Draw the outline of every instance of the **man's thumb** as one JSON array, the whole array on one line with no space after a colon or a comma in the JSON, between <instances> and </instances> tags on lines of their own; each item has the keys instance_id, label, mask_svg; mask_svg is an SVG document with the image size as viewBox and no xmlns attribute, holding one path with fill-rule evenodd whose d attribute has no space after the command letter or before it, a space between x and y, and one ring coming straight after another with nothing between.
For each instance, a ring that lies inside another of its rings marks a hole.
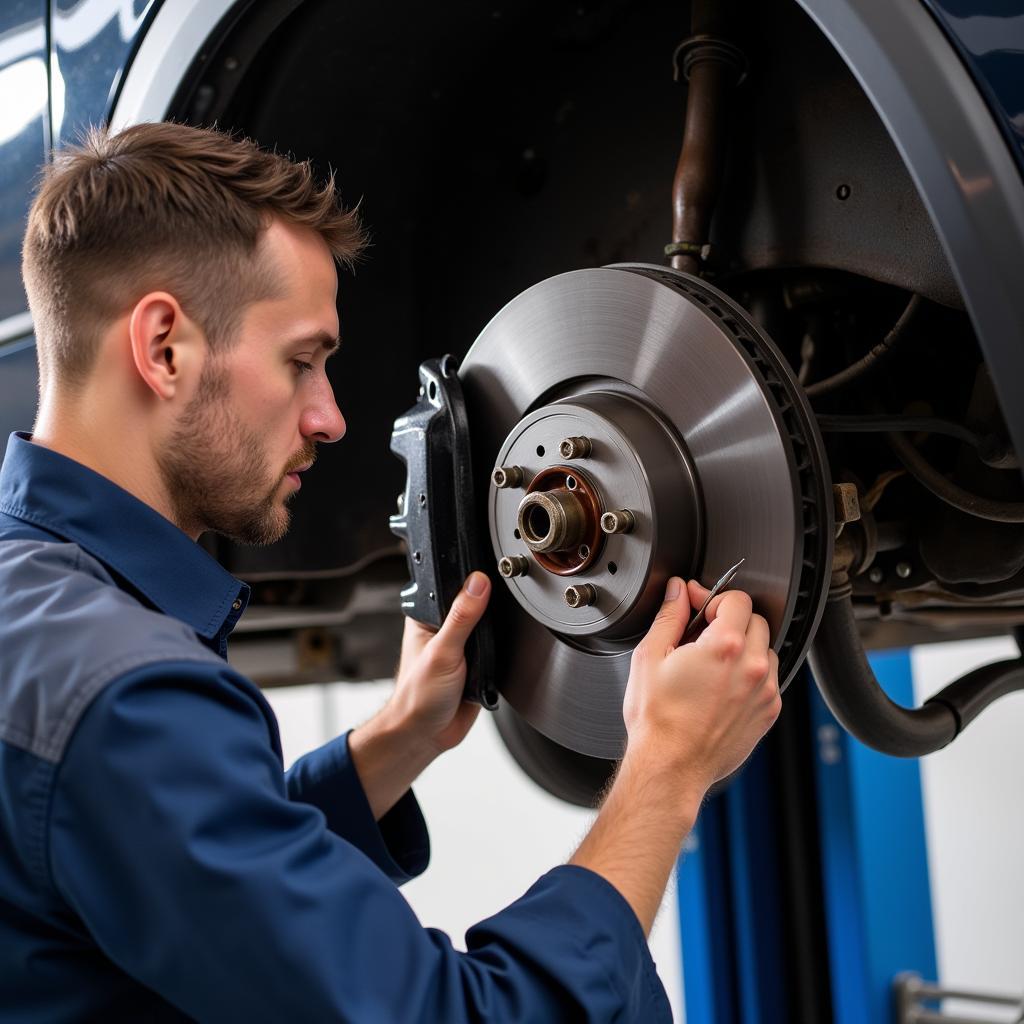
<instances>
[{"instance_id":1,"label":"man's thumb","mask_svg":"<svg viewBox=\"0 0 1024 1024\"><path fill-rule=\"evenodd\" d=\"M490 581L484 573L477 571L470 574L465 584L456 597L437 636L438 640L446 646L462 650L470 634L481 618L487 606L490 590Z\"/></svg>"},{"instance_id":2,"label":"man's thumb","mask_svg":"<svg viewBox=\"0 0 1024 1024\"><path fill-rule=\"evenodd\" d=\"M677 577L671 577L667 582L664 602L655 619L648 633L648 637L653 647L658 649L676 647L689 621L690 606L686 590L681 579Z\"/></svg>"}]
</instances>

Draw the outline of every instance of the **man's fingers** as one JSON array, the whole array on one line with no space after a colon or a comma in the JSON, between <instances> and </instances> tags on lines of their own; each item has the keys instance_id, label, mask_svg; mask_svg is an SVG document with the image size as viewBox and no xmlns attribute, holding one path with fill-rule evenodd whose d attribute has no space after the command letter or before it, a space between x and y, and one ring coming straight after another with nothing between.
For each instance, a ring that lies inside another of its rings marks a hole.
<instances>
[{"instance_id":1,"label":"man's fingers","mask_svg":"<svg viewBox=\"0 0 1024 1024\"><path fill-rule=\"evenodd\" d=\"M729 627L745 632L753 611L751 598L746 592L738 590L727 590L714 598L711 602L706 613L709 623L720 620Z\"/></svg>"},{"instance_id":2,"label":"man's fingers","mask_svg":"<svg viewBox=\"0 0 1024 1024\"><path fill-rule=\"evenodd\" d=\"M695 609L700 608L710 595L711 591L695 580L691 580L687 585L691 606ZM706 623L712 622L717 615L722 600L729 591L726 591L717 595L709 603L704 616Z\"/></svg>"},{"instance_id":3,"label":"man's fingers","mask_svg":"<svg viewBox=\"0 0 1024 1024\"><path fill-rule=\"evenodd\" d=\"M490 593L490 581L484 573L478 571L470 574L465 584L456 597L443 624L437 634L437 642L449 649L461 655L470 634L481 618L487 606Z\"/></svg>"},{"instance_id":4,"label":"man's fingers","mask_svg":"<svg viewBox=\"0 0 1024 1024\"><path fill-rule=\"evenodd\" d=\"M701 607L711 592L696 580L689 580L687 584L688 597L692 608L697 609Z\"/></svg>"},{"instance_id":5,"label":"man's fingers","mask_svg":"<svg viewBox=\"0 0 1024 1024\"><path fill-rule=\"evenodd\" d=\"M750 619L746 631L746 649L753 652L766 651L770 644L770 630L766 619L758 614L753 614Z\"/></svg>"},{"instance_id":6,"label":"man's fingers","mask_svg":"<svg viewBox=\"0 0 1024 1024\"><path fill-rule=\"evenodd\" d=\"M690 604L687 593L687 589L680 578L672 576L667 583L664 601L643 643L650 646L652 650L663 652L677 645L688 623L690 615Z\"/></svg>"},{"instance_id":7,"label":"man's fingers","mask_svg":"<svg viewBox=\"0 0 1024 1024\"><path fill-rule=\"evenodd\" d=\"M734 638L738 653L745 645L745 635L752 613L752 600L746 593L736 590L729 590L715 597L709 605L706 614L708 625L697 640L702 644L716 643L719 637L730 637L730 647Z\"/></svg>"}]
</instances>

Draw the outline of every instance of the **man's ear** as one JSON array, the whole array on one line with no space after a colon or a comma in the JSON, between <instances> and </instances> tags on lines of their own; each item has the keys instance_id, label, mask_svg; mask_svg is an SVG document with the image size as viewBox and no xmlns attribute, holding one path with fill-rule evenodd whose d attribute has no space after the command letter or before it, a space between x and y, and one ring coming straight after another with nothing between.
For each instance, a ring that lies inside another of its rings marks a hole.
<instances>
[{"instance_id":1,"label":"man's ear","mask_svg":"<svg viewBox=\"0 0 1024 1024\"><path fill-rule=\"evenodd\" d=\"M142 297L132 310L129 321L129 334L133 361L141 379L158 398L167 399L174 398L183 380L200 367L205 339L195 325L183 312L177 300L167 292L151 292Z\"/></svg>"}]
</instances>

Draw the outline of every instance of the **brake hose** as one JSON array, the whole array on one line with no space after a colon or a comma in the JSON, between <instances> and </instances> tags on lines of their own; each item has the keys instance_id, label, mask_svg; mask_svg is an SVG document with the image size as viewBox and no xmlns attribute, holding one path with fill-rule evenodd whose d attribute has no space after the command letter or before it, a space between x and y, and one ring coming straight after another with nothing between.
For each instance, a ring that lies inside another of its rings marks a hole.
<instances>
[{"instance_id":1,"label":"brake hose","mask_svg":"<svg viewBox=\"0 0 1024 1024\"><path fill-rule=\"evenodd\" d=\"M811 400L843 388L880 366L891 353L893 347L905 333L907 327L916 316L923 302L922 297L915 293L910 299L907 305L895 324L881 342L876 345L863 357L836 374L806 387L805 392Z\"/></svg>"}]
</instances>

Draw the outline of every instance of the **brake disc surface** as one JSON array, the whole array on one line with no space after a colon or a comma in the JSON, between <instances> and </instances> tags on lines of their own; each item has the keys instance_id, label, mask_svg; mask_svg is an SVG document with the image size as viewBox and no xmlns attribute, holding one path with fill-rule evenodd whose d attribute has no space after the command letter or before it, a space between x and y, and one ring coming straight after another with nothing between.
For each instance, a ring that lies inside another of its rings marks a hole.
<instances>
[{"instance_id":1,"label":"brake disc surface","mask_svg":"<svg viewBox=\"0 0 1024 1024\"><path fill-rule=\"evenodd\" d=\"M495 560L510 559L493 595L499 691L527 723L558 744L597 758L621 757L625 736L621 707L633 648L650 624L670 575L696 576L708 585L743 556L746 560L734 586L747 591L768 621L784 684L803 660L822 610L834 536L830 486L819 433L798 384L775 346L729 297L700 280L659 266L624 265L571 272L541 282L512 300L483 330L459 370L470 416L475 464ZM609 533L599 527L605 512L628 512L629 530Z\"/></svg>"}]
</instances>

